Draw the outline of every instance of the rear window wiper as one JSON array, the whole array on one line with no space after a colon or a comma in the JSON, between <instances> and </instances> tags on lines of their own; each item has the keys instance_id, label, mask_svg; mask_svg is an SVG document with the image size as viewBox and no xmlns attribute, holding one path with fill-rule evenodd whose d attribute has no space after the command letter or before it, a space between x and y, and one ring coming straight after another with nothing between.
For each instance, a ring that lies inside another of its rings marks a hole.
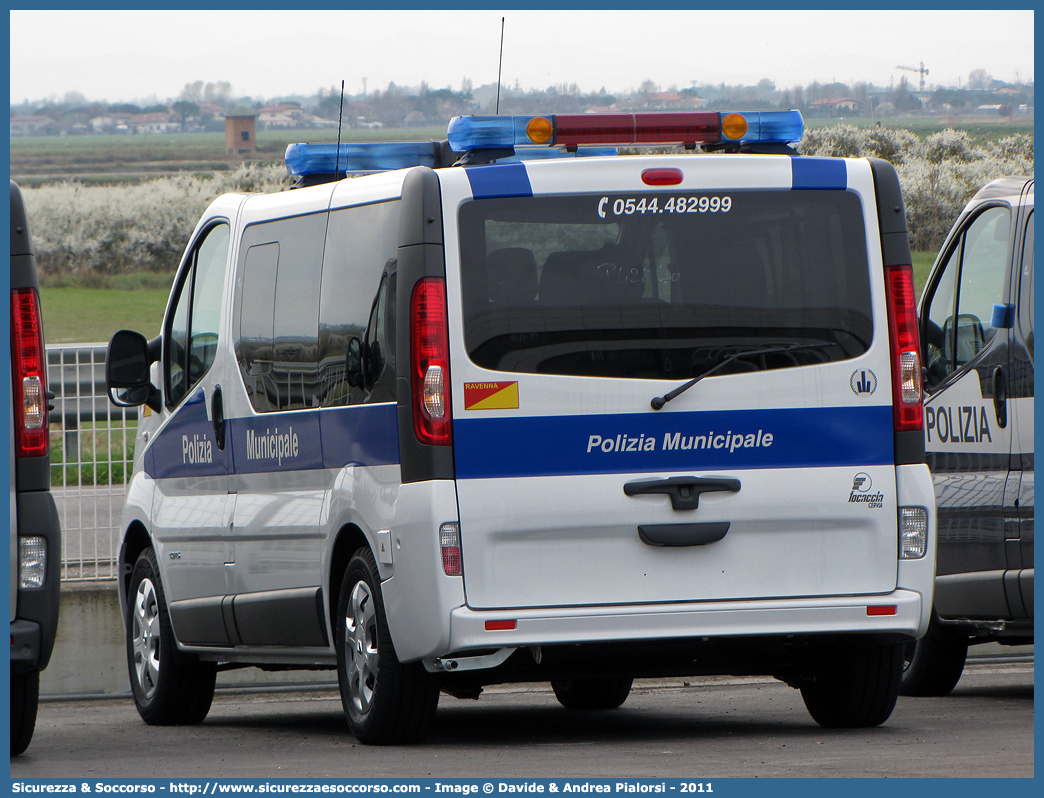
<instances>
[{"instance_id":1,"label":"rear window wiper","mask_svg":"<svg viewBox=\"0 0 1044 798\"><path fill-rule=\"evenodd\" d=\"M813 348L823 348L824 342L814 344L792 344L784 346L748 350L744 350L734 353L696 377L662 396L654 397L651 401L652 410L660 410L667 403L686 391L704 378L713 374L732 362L740 358L752 356L781 353Z\"/></svg>"}]
</instances>

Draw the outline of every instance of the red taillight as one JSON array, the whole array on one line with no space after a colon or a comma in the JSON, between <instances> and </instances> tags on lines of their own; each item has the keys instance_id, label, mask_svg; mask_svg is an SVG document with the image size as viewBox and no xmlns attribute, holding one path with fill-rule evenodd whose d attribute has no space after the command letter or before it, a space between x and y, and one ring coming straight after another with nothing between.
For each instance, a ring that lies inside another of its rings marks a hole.
<instances>
[{"instance_id":1,"label":"red taillight","mask_svg":"<svg viewBox=\"0 0 1044 798\"><path fill-rule=\"evenodd\" d=\"M462 576L462 555L459 522L447 522L440 525L440 544L444 573L448 576Z\"/></svg>"},{"instance_id":2,"label":"red taillight","mask_svg":"<svg viewBox=\"0 0 1044 798\"><path fill-rule=\"evenodd\" d=\"M451 445L452 436L448 362L449 355L445 281L441 278L428 277L419 281L413 291L411 299L411 358L414 430L419 442L430 445Z\"/></svg>"},{"instance_id":3,"label":"red taillight","mask_svg":"<svg viewBox=\"0 0 1044 798\"><path fill-rule=\"evenodd\" d=\"M661 168L657 169L647 169L642 172L642 179L645 184L654 186L671 185L677 185L682 182L683 176L681 170L672 168Z\"/></svg>"},{"instance_id":4,"label":"red taillight","mask_svg":"<svg viewBox=\"0 0 1044 798\"><path fill-rule=\"evenodd\" d=\"M592 144L691 143L716 142L720 135L720 115L716 112L692 112L688 113L555 115L555 132L554 143L559 146L576 146Z\"/></svg>"},{"instance_id":5,"label":"red taillight","mask_svg":"<svg viewBox=\"0 0 1044 798\"><path fill-rule=\"evenodd\" d=\"M895 431L914 431L923 429L922 382L916 307L911 265L885 267L888 296L888 308L894 415Z\"/></svg>"},{"instance_id":6,"label":"red taillight","mask_svg":"<svg viewBox=\"0 0 1044 798\"><path fill-rule=\"evenodd\" d=\"M31 288L12 290L11 325L14 418L15 422L15 450L18 457L44 456L49 451L48 408L46 381L46 363L39 298L37 290Z\"/></svg>"}]
</instances>

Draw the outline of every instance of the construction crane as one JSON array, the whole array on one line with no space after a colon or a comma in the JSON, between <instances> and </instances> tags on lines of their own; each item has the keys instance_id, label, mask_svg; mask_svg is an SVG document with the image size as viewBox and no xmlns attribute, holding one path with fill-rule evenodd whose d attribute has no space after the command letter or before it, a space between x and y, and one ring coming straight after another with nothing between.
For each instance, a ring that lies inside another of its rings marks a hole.
<instances>
[{"instance_id":1,"label":"construction crane","mask_svg":"<svg viewBox=\"0 0 1044 798\"><path fill-rule=\"evenodd\" d=\"M899 65L895 68L902 70L917 72L920 74L919 89L922 93L925 89L925 76L929 74L929 70L924 65L923 60L918 67L912 67Z\"/></svg>"}]
</instances>

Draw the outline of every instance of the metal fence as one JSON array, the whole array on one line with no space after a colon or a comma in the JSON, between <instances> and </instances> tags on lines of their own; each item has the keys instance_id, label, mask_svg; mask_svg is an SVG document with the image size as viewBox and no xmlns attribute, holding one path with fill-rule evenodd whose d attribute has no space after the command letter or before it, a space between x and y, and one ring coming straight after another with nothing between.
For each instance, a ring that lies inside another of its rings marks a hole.
<instances>
[{"instance_id":1,"label":"metal fence","mask_svg":"<svg viewBox=\"0 0 1044 798\"><path fill-rule=\"evenodd\" d=\"M126 491L125 482L132 470L137 418L137 408L122 409L110 404L105 386L104 369L106 347L103 343L47 347L48 369L48 387L55 395L51 415L51 481L62 529L62 580L107 580L116 578L116 562L120 540L119 524Z\"/></svg>"}]
</instances>

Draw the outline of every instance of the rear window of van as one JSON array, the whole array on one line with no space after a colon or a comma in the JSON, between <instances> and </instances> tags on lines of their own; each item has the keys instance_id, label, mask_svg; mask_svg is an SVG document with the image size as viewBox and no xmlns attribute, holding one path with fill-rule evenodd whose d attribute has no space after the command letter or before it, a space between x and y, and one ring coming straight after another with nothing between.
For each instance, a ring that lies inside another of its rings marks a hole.
<instances>
[{"instance_id":1,"label":"rear window of van","mask_svg":"<svg viewBox=\"0 0 1044 798\"><path fill-rule=\"evenodd\" d=\"M737 358L722 373L805 365L854 358L867 350L874 335L862 205L856 194L833 190L739 190L687 195L580 195L480 199L465 203L460 209L460 244L466 348L474 363L493 370L590 376L675 379L693 377L740 351L799 345L797 351Z\"/></svg>"}]
</instances>

